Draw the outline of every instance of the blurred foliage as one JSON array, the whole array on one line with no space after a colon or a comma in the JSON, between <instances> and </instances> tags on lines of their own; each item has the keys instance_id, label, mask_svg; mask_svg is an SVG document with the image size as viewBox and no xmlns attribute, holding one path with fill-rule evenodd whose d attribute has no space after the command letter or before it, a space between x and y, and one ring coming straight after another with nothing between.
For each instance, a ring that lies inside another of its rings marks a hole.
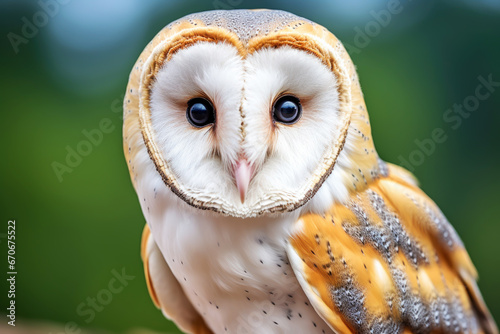
<instances>
[{"instance_id":1,"label":"blurred foliage","mask_svg":"<svg viewBox=\"0 0 500 334\"><path fill-rule=\"evenodd\" d=\"M4 156L1 166L1 222L14 218L17 223L17 319L77 324L77 328L98 328L113 332L122 332L136 327L168 332L177 331L153 305L146 290L139 250L144 219L130 181L122 150L120 106L130 69L145 45L167 23L189 13L238 3L237 8L277 8L290 11L324 25L346 43L354 45L358 28L363 29L374 19L370 11L384 9L385 1L362 2L318 1L313 5L302 1L159 1L117 0L95 1L80 0L66 1L28 43L20 45L16 54L8 38L9 31L20 35L24 22L41 10L39 1L1 0L0 5L0 28L2 39L0 51L1 132ZM404 11L391 17L391 22L364 47L351 54L358 71L370 114L375 142L382 159L397 163L417 148L414 141L429 138L434 128L444 128L448 137L414 172L425 190L438 204L460 234L480 274L479 286L494 317L500 320L500 289L496 286L500 272L500 235L498 195L500 180L493 174L500 169L499 142L500 90L484 101L455 131L443 119L444 111L474 94L480 76L492 75L495 81L500 81L500 9L491 1L427 1L412 2L401 0ZM52 165L54 161L65 163L68 145L73 150L85 137L82 131L96 129L103 118L108 118L113 127L81 162L59 182ZM135 278L91 320L77 313L78 306L105 290L114 273L123 269ZM5 227L0 232L0 254L6 254ZM1 278L0 291L7 291L6 280ZM6 295L2 292L2 313Z\"/></svg>"}]
</instances>

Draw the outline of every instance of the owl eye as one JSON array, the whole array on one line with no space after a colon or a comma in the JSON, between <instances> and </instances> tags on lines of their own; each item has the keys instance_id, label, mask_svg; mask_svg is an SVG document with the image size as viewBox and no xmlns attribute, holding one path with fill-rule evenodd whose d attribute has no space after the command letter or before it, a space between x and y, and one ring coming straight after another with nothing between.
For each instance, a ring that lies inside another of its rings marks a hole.
<instances>
[{"instance_id":1,"label":"owl eye","mask_svg":"<svg viewBox=\"0 0 500 334\"><path fill-rule=\"evenodd\" d=\"M200 128L205 126L209 124L213 124L215 121L215 111L213 105L207 99L201 98L191 99L188 103L188 107L186 113L186 117L192 126Z\"/></svg>"},{"instance_id":2,"label":"owl eye","mask_svg":"<svg viewBox=\"0 0 500 334\"><path fill-rule=\"evenodd\" d=\"M275 121L285 124L292 124L298 121L301 117L302 109L299 99L295 97L290 95L280 97L274 104L273 109L273 117Z\"/></svg>"}]
</instances>

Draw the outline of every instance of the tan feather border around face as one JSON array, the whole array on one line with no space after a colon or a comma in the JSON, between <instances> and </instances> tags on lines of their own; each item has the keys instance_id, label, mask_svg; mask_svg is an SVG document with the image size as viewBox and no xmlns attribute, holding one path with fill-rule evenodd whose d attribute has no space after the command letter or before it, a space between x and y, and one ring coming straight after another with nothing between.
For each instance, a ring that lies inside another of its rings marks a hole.
<instances>
[{"instance_id":1,"label":"tan feather border around face","mask_svg":"<svg viewBox=\"0 0 500 334\"><path fill-rule=\"evenodd\" d=\"M164 182L174 193L191 206L205 210L211 210L221 214L244 218L258 216L265 213L287 212L292 211L306 204L314 195L332 171L338 156L343 147L346 138L352 111L351 92L351 83L349 75L348 66L341 55L337 54L336 50L321 39L315 36L291 32L271 34L257 39L251 39L245 47L235 34L223 29L217 28L199 27L182 31L174 35L157 45L145 63L140 77L139 116L141 132L150 157ZM330 150L326 152L311 178L305 182L298 192L292 194L279 192L271 193L250 207L236 207L221 199L216 202L210 200L213 194L207 194L184 187L178 183L176 177L170 169L155 141L155 136L151 122L150 97L153 84L156 75L164 63L169 61L176 52L200 42L220 43L224 42L234 45L243 58L252 53L264 48L276 48L286 45L312 54L319 58L337 77L340 106L340 124L339 128L340 136L333 142Z\"/></svg>"}]
</instances>

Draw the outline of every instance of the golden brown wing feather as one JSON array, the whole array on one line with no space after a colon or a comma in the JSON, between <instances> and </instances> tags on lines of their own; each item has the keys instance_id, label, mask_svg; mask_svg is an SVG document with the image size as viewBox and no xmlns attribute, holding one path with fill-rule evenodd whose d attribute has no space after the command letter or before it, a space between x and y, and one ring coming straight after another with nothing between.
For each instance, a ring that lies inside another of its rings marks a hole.
<instances>
[{"instance_id":1,"label":"golden brown wing feather","mask_svg":"<svg viewBox=\"0 0 500 334\"><path fill-rule=\"evenodd\" d=\"M151 236L150 230L147 223L143 231L141 247L141 255L144 265L144 269L147 286L151 297L156 307L162 310L164 315L175 322L177 326L187 333L202 334L209 334L213 333L199 314L194 308L184 293L182 288L170 270L159 249Z\"/></svg>"},{"instance_id":2,"label":"golden brown wing feather","mask_svg":"<svg viewBox=\"0 0 500 334\"><path fill-rule=\"evenodd\" d=\"M296 232L291 238L288 252L295 272L308 296L318 312L337 333L498 333L496 326L483 301L475 282L477 273L459 237L438 208L416 185L410 174L401 169L390 166L388 175L373 182L364 190L353 194L346 205L335 204L324 216L309 214L302 216L298 222Z\"/></svg>"}]
</instances>

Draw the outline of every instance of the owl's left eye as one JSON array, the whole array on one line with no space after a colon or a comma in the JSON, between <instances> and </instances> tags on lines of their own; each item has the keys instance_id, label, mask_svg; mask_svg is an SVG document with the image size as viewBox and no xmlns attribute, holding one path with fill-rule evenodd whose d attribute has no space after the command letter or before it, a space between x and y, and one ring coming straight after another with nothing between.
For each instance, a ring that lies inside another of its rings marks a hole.
<instances>
[{"instance_id":1,"label":"owl's left eye","mask_svg":"<svg viewBox=\"0 0 500 334\"><path fill-rule=\"evenodd\" d=\"M189 122L194 126L200 128L215 122L215 111L213 106L209 100L202 98L196 98L192 99L188 102L188 107L186 112L186 116Z\"/></svg>"},{"instance_id":2,"label":"owl's left eye","mask_svg":"<svg viewBox=\"0 0 500 334\"><path fill-rule=\"evenodd\" d=\"M299 99L294 96L290 95L280 97L274 104L273 109L273 117L275 121L285 124L293 124L297 122L301 117L302 109Z\"/></svg>"}]
</instances>

